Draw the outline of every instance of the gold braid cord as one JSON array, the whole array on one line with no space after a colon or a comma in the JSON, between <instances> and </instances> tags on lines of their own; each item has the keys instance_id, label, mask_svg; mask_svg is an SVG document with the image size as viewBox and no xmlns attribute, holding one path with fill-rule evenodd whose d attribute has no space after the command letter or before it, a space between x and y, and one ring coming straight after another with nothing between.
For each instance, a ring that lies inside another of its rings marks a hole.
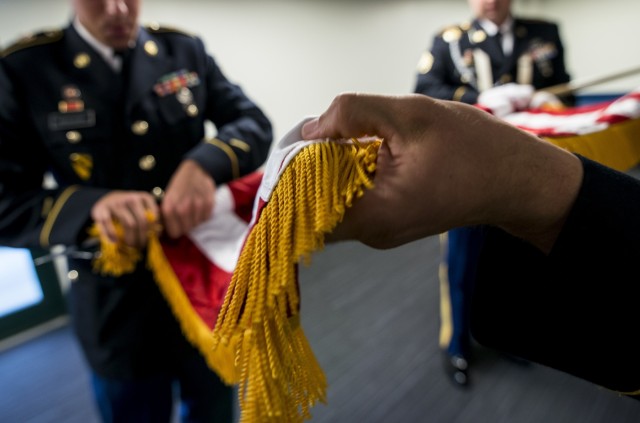
<instances>
[{"instance_id":1,"label":"gold braid cord","mask_svg":"<svg viewBox=\"0 0 640 423\"><path fill-rule=\"evenodd\" d=\"M100 245L100 249L99 253L93 260L92 264L94 272L107 276L113 276L118 277L133 272L137 264L142 258L141 252L136 248L127 246L122 242L114 242L109 240L106 236L101 233L96 223L89 228L88 235L93 238L99 239ZM124 228L117 222L113 222L118 240L124 239ZM147 216L149 221L153 221L153 217Z\"/></svg>"},{"instance_id":2,"label":"gold braid cord","mask_svg":"<svg viewBox=\"0 0 640 423\"><path fill-rule=\"evenodd\" d=\"M199 315L192 305L192 299L185 291L179 279L166 256L159 235L161 230L157 225L153 225L148 234L148 240L146 252L146 266L152 273L155 281L180 325L183 334L188 341L199 350L210 368L216 372L223 380L229 380L233 378L233 353L227 348L219 348L213 349L213 339L209 325ZM116 221L114 225L118 242L113 242L102 234L98 226L94 224L89 231L89 235L100 240L100 253L93 260L93 271L106 276L113 276L117 277L133 272L143 256L140 250L125 245L122 241L124 234L124 228ZM156 218L151 213L147 213L147 218L150 223L156 222Z\"/></svg>"},{"instance_id":3,"label":"gold braid cord","mask_svg":"<svg viewBox=\"0 0 640 423\"><path fill-rule=\"evenodd\" d=\"M310 409L319 401L326 402L326 378L311 349L300 325L300 300L297 277L297 266L300 261L309 265L311 253L323 249L325 234L330 233L342 219L347 208L371 186L380 141L362 143L354 139L352 143L332 142L320 142L311 144L300 151L283 171L256 223L247 237L228 290L213 333L215 349L231 349L235 359L222 377L228 383L238 383L242 423L281 422L300 422L311 417Z\"/></svg>"}]
</instances>

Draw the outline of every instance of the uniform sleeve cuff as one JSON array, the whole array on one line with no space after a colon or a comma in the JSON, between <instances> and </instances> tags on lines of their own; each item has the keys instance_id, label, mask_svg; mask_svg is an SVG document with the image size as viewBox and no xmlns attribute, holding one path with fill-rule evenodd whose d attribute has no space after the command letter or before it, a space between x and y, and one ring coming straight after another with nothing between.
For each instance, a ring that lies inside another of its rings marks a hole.
<instances>
[{"instance_id":1,"label":"uniform sleeve cuff","mask_svg":"<svg viewBox=\"0 0 640 423\"><path fill-rule=\"evenodd\" d=\"M216 138L208 139L201 143L184 158L196 161L205 171L209 173L217 184L222 184L240 177L240 171L239 160L233 148L228 144Z\"/></svg>"},{"instance_id":2,"label":"uniform sleeve cuff","mask_svg":"<svg viewBox=\"0 0 640 423\"><path fill-rule=\"evenodd\" d=\"M90 221L90 215L92 206L101 197L106 194L110 190L103 189L72 186L61 192L48 215L40 234L40 244L44 249L57 244L68 245L78 245L87 238L86 230Z\"/></svg>"}]
</instances>

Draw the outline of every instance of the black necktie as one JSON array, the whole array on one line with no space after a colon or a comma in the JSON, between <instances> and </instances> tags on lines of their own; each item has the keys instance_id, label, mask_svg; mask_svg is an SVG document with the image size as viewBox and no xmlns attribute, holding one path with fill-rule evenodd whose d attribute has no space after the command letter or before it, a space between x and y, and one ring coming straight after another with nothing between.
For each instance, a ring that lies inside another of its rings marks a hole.
<instances>
[{"instance_id":1,"label":"black necktie","mask_svg":"<svg viewBox=\"0 0 640 423\"><path fill-rule=\"evenodd\" d=\"M129 80L130 74L130 68L132 53L132 49L126 49L114 51L114 56L119 57L121 60L120 72L118 74L118 78L120 82L120 90L119 95L122 101L121 107L124 107L124 100L127 94Z\"/></svg>"},{"instance_id":2,"label":"black necktie","mask_svg":"<svg viewBox=\"0 0 640 423\"><path fill-rule=\"evenodd\" d=\"M114 51L114 56L121 58L120 72L117 73L116 78L117 84L114 88L117 96L113 112L114 121L113 134L113 151L114 157L126 157L127 151L125 140L127 139L125 126L126 118L126 107L130 65L132 53L131 49ZM122 160L115 160L110 169L115 180L120 180L125 173L122 164Z\"/></svg>"},{"instance_id":3,"label":"black necktie","mask_svg":"<svg viewBox=\"0 0 640 423\"><path fill-rule=\"evenodd\" d=\"M123 50L118 50L114 51L114 56L119 57L121 60L121 68L120 73L124 75L128 72L130 62L131 54L131 49L125 49Z\"/></svg>"},{"instance_id":4,"label":"black necktie","mask_svg":"<svg viewBox=\"0 0 640 423\"><path fill-rule=\"evenodd\" d=\"M502 33L499 31L497 31L495 35L493 37L497 47L498 52L500 53L500 57L503 58L504 58L504 54L502 42Z\"/></svg>"}]
</instances>

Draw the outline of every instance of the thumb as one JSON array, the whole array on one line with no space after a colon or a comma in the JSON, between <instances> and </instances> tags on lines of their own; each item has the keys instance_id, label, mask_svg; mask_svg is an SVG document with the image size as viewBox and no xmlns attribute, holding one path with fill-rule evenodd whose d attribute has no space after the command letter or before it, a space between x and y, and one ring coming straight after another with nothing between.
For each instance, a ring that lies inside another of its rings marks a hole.
<instances>
[{"instance_id":1,"label":"thumb","mask_svg":"<svg viewBox=\"0 0 640 423\"><path fill-rule=\"evenodd\" d=\"M302 138L308 140L321 138L319 120L318 116L308 121L302 126L301 132Z\"/></svg>"}]
</instances>

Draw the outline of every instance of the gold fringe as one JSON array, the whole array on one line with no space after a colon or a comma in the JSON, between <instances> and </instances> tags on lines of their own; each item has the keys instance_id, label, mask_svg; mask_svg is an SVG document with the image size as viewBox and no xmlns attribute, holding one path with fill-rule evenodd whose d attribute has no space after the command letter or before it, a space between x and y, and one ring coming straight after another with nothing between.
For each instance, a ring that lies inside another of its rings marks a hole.
<instances>
[{"instance_id":1,"label":"gold fringe","mask_svg":"<svg viewBox=\"0 0 640 423\"><path fill-rule=\"evenodd\" d=\"M180 282L164 253L158 235L156 231L150 231L147 248L147 268L151 270L155 281L180 325L183 333L189 342L200 351L210 368L220 375L223 380L229 380L237 378L233 364L233 351L229 348L217 348L214 352L212 333L207 324L202 320L193 307ZM97 226L93 225L89 231L90 236L100 239L100 252L93 262L94 271L106 275L118 277L134 271L142 256L139 250L127 246L120 242L113 242L101 234ZM123 229L118 223L114 222L118 239L123 239ZM154 217L150 214L148 218L150 222L154 222Z\"/></svg>"},{"instance_id":2,"label":"gold fringe","mask_svg":"<svg viewBox=\"0 0 640 423\"><path fill-rule=\"evenodd\" d=\"M198 349L205 359L208 365L212 369L224 380L228 380L234 377L235 368L228 363L233 363L233 352L228 348L213 349L213 340L211 330L194 309L179 280L165 255L157 235L153 233L150 237L147 249L147 266L152 272L157 285L170 306L175 317L178 321L187 340Z\"/></svg>"},{"instance_id":3,"label":"gold fringe","mask_svg":"<svg viewBox=\"0 0 640 423\"><path fill-rule=\"evenodd\" d=\"M324 238L342 219L347 208L368 189L372 188L377 154L381 141L362 143L354 139L353 143L321 142L311 144L298 153L283 172L257 222L245 242L218 318L213 334L196 313L164 254L156 231L150 231L147 250L147 265L180 324L185 337L203 354L208 364L228 384L239 384L242 423L283 422L300 422L311 417L310 409L319 401L326 402L326 379L302 330L299 315L300 301L297 280L297 266L299 262L310 264L312 253L324 248ZM95 272L116 276L132 272L141 258L140 252L119 242L115 243L103 237L95 224L89 234L100 239L100 253L93 263ZM117 239L122 239L123 229L116 221Z\"/></svg>"},{"instance_id":4,"label":"gold fringe","mask_svg":"<svg viewBox=\"0 0 640 423\"><path fill-rule=\"evenodd\" d=\"M139 250L128 246L120 242L113 242L99 232L98 226L94 224L89 230L89 236L100 240L100 249L99 253L94 259L92 264L94 272L104 275L115 276L117 277L134 271L137 264L141 258L141 254ZM114 221L117 236L119 240L123 238L123 229L121 225Z\"/></svg>"},{"instance_id":5,"label":"gold fringe","mask_svg":"<svg viewBox=\"0 0 640 423\"><path fill-rule=\"evenodd\" d=\"M354 139L352 143L319 142L308 146L299 152L283 172L257 222L248 235L241 253L213 333L214 349L227 348L233 349L235 359L233 364L237 369L233 378L222 376L227 383L238 383L242 423L282 422L300 422L311 417L310 409L319 401L326 402L326 378L315 357L300 325L299 314L300 303L296 267L299 262L310 263L311 254L324 248L324 235L331 232L343 218L345 210L371 186L380 141L363 144Z\"/></svg>"}]
</instances>

